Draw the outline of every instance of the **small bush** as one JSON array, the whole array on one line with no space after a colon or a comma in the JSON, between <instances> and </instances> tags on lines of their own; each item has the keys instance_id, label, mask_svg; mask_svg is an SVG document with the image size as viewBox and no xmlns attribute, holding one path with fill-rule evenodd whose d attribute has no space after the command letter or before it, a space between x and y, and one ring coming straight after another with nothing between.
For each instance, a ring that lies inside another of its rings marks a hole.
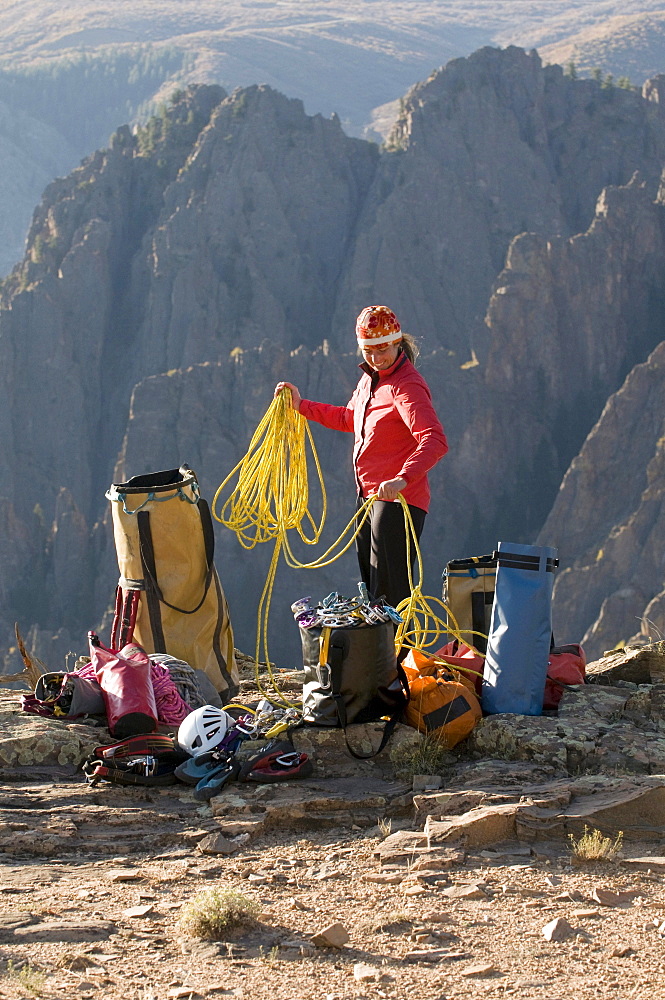
<instances>
[{"instance_id":1,"label":"small bush","mask_svg":"<svg viewBox=\"0 0 665 1000\"><path fill-rule=\"evenodd\" d=\"M275 967L279 960L279 946L275 945L266 953L263 948L263 946L260 946L259 951L259 958L267 964L271 968Z\"/></svg>"},{"instance_id":2,"label":"small bush","mask_svg":"<svg viewBox=\"0 0 665 1000\"><path fill-rule=\"evenodd\" d=\"M391 818L387 818L383 817L378 819L377 825L382 839L386 838L391 834L392 826L392 822Z\"/></svg>"},{"instance_id":3,"label":"small bush","mask_svg":"<svg viewBox=\"0 0 665 1000\"><path fill-rule=\"evenodd\" d=\"M590 830L585 824L585 833L576 841L573 835L569 836L573 860L580 861L613 861L620 852L623 839L623 832L619 832L615 840L605 836L597 829Z\"/></svg>"},{"instance_id":4,"label":"small bush","mask_svg":"<svg viewBox=\"0 0 665 1000\"><path fill-rule=\"evenodd\" d=\"M183 909L180 919L181 928L191 936L206 939L221 939L228 932L240 926L247 926L256 922L260 908L260 904L239 892L232 890L209 890L197 894Z\"/></svg>"},{"instance_id":5,"label":"small bush","mask_svg":"<svg viewBox=\"0 0 665 1000\"><path fill-rule=\"evenodd\" d=\"M425 733L418 745L407 750L400 748L399 757L391 757L401 777L411 778L415 775L441 775L446 766L450 766L451 760L450 750L430 733Z\"/></svg>"},{"instance_id":6,"label":"small bush","mask_svg":"<svg viewBox=\"0 0 665 1000\"><path fill-rule=\"evenodd\" d=\"M15 964L11 959L7 964L7 973L10 978L21 985L25 991L30 993L35 996L39 996L43 990L45 985L45 977L44 973L30 965L29 961L19 966Z\"/></svg>"}]
</instances>

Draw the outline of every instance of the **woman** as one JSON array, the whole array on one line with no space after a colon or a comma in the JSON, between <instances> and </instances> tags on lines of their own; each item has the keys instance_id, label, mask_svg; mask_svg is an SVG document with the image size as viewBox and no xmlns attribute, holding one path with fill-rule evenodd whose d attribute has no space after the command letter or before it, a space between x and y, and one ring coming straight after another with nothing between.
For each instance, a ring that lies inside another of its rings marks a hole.
<instances>
[{"instance_id":1,"label":"woman","mask_svg":"<svg viewBox=\"0 0 665 1000\"><path fill-rule=\"evenodd\" d=\"M384 597L394 607L410 595L404 517L397 495L401 493L409 506L416 534L420 538L430 500L427 473L448 450L445 434L433 407L428 385L413 365L417 351L413 339L402 332L396 316L387 306L365 307L356 321L357 340L364 359L360 367L363 373L347 407L316 402L302 398L296 386L288 382L277 383L275 395L285 388L290 388L292 405L305 417L329 428L355 433L353 458L359 507L369 495L378 497L357 538L356 544L361 576L373 596ZM411 562L416 557L411 546Z\"/></svg>"}]
</instances>

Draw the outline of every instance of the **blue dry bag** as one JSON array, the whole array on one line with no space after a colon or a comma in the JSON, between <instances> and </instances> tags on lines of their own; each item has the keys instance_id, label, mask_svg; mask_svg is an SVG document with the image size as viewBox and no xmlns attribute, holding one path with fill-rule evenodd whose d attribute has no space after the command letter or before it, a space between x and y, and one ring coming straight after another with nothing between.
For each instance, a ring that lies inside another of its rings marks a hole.
<instances>
[{"instance_id":1,"label":"blue dry bag","mask_svg":"<svg viewBox=\"0 0 665 1000\"><path fill-rule=\"evenodd\" d=\"M499 542L497 574L482 691L482 708L488 714L506 713L541 715L552 633L551 614L551 601L555 568L558 564L556 548Z\"/></svg>"}]
</instances>

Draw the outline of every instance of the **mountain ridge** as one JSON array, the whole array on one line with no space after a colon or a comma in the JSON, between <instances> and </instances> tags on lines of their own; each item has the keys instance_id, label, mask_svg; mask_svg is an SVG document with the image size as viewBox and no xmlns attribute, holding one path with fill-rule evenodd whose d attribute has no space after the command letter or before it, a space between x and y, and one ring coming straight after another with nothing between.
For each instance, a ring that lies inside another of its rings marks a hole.
<instances>
[{"instance_id":1,"label":"mountain ridge","mask_svg":"<svg viewBox=\"0 0 665 1000\"><path fill-rule=\"evenodd\" d=\"M57 161L56 175L67 173L106 139L123 121L142 122L177 90L189 84L214 83L230 90L263 82L289 96L303 99L308 113L339 114L347 133L383 141L401 95L412 85L451 59L466 56L482 45L536 47L549 62L577 62L579 76L595 69L638 84L665 68L661 8L657 0L592 0L553 5L542 0L477 0L471 3L442 0L427 3L410 0L379 0L359 6L347 0L258 2L229 1L221 8L214 0L168 0L163 4L115 2L111 6L85 0L64 6L43 0L27 0L19 6L15 2L0 10L0 96L17 115L26 115L61 133L49 156L23 159L18 168L10 157L0 158L1 190L17 189L13 176L37 175L20 199L4 197L0 206L10 223L11 242L0 248L0 273L7 273L23 252L23 239L33 207L43 189L43 167L64 141L72 146L71 154Z\"/></svg>"},{"instance_id":2,"label":"mountain ridge","mask_svg":"<svg viewBox=\"0 0 665 1000\"><path fill-rule=\"evenodd\" d=\"M338 120L306 115L301 104L262 86L226 94L219 88L190 88L164 113L135 135L127 127L69 177L50 185L33 221L26 258L4 283L0 300L0 362L7 406L0 414L6 452L0 460L6 524L17 540L5 539L0 568L4 631L17 619L33 621L32 639L45 650L57 630L64 646L101 618L115 582L103 493L111 479L153 471L155 461L194 465L208 493L235 463L282 377L298 383L305 394L344 404L355 382L353 319L369 301L389 301L408 330L424 338L422 367L451 442L451 451L432 476L436 500L427 525L428 591L437 594L443 562L515 533L531 541L541 527L569 460L634 362L644 360L662 338L662 227L658 188L665 147L665 123L659 103L629 91L565 77L560 67L543 67L537 53L487 49L450 65L405 96L403 118L389 149L346 136ZM353 503L347 440L325 431L319 436L332 472L331 515L337 525L347 523ZM251 646L249 615L259 569L244 589L224 533L217 536L231 575L220 569L243 645ZM566 376L598 376L589 406L562 391ZM286 624L277 654L293 656ZM231 380L234 420L224 398L224 378ZM617 348L604 366L595 364L611 342ZM539 312L544 287L556 309ZM72 551L79 570L68 591ZM352 583L352 564L339 574ZM539 355L549 362L539 375Z\"/></svg>"}]
</instances>

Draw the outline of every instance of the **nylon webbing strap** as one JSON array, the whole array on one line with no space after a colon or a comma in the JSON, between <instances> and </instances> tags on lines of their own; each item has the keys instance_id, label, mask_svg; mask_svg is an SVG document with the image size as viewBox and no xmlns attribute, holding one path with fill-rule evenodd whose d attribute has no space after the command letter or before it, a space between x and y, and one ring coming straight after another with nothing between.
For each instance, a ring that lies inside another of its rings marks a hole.
<instances>
[{"instance_id":1,"label":"nylon webbing strap","mask_svg":"<svg viewBox=\"0 0 665 1000\"><path fill-rule=\"evenodd\" d=\"M424 721L428 732L438 729L462 716L469 711L469 703L465 697L460 695L450 701L422 717Z\"/></svg>"},{"instance_id":2,"label":"nylon webbing strap","mask_svg":"<svg viewBox=\"0 0 665 1000\"><path fill-rule=\"evenodd\" d=\"M491 555L487 555L479 557L470 557L451 560L447 565L443 573L452 576L470 576L475 578L480 575L480 571L495 569L497 564L496 552Z\"/></svg>"},{"instance_id":3,"label":"nylon webbing strap","mask_svg":"<svg viewBox=\"0 0 665 1000\"><path fill-rule=\"evenodd\" d=\"M210 509L207 501L203 498L199 498L197 505L200 514L206 555L206 562L208 569L213 565L215 545L214 531Z\"/></svg>"},{"instance_id":4,"label":"nylon webbing strap","mask_svg":"<svg viewBox=\"0 0 665 1000\"><path fill-rule=\"evenodd\" d=\"M147 787L154 786L158 787L171 785L177 783L172 771L160 774L144 776L121 767L109 766L99 762L92 762L83 768L88 782L92 787L102 780L106 780L110 782L126 785L139 785Z\"/></svg>"},{"instance_id":5,"label":"nylon webbing strap","mask_svg":"<svg viewBox=\"0 0 665 1000\"><path fill-rule=\"evenodd\" d=\"M154 652L167 653L161 615L159 590L156 583L156 567L150 525L150 515L148 511L140 511L137 515L137 523L140 553L146 587L145 591L154 648Z\"/></svg>"},{"instance_id":6,"label":"nylon webbing strap","mask_svg":"<svg viewBox=\"0 0 665 1000\"><path fill-rule=\"evenodd\" d=\"M488 627L486 611L486 607L493 605L494 591L476 591L471 593L472 627L474 634L473 638L476 646L481 653L485 654L487 646L487 637Z\"/></svg>"},{"instance_id":7,"label":"nylon webbing strap","mask_svg":"<svg viewBox=\"0 0 665 1000\"><path fill-rule=\"evenodd\" d=\"M214 580L218 608L217 619L213 636L213 650L221 673L227 684L229 692L232 692L235 687L235 683L228 670L227 662L222 652L220 639L222 631L225 625L225 618L228 618L228 610L225 599L217 573L214 572L214 568L211 561L210 565L213 570L210 574Z\"/></svg>"},{"instance_id":8,"label":"nylon webbing strap","mask_svg":"<svg viewBox=\"0 0 665 1000\"><path fill-rule=\"evenodd\" d=\"M337 641L332 641L328 646L328 663L330 667L331 685L331 693L335 703L338 720L340 727L344 730L346 739L347 716L345 703L341 693L342 669L344 654L344 647Z\"/></svg>"},{"instance_id":9,"label":"nylon webbing strap","mask_svg":"<svg viewBox=\"0 0 665 1000\"><path fill-rule=\"evenodd\" d=\"M158 733L150 733L128 737L116 743L97 747L93 750L93 757L102 761L113 759L131 758L137 756L173 753L176 749L173 737Z\"/></svg>"},{"instance_id":10,"label":"nylon webbing strap","mask_svg":"<svg viewBox=\"0 0 665 1000\"><path fill-rule=\"evenodd\" d=\"M117 641L123 607L123 592L121 587L119 584L116 588L115 597L115 606L114 615L111 632L111 649L118 649Z\"/></svg>"},{"instance_id":11,"label":"nylon webbing strap","mask_svg":"<svg viewBox=\"0 0 665 1000\"><path fill-rule=\"evenodd\" d=\"M523 570L527 570L538 571L540 567L540 557L536 555L518 554L501 551L497 553L498 565ZM559 560L548 557L546 561L546 572L553 572L558 566Z\"/></svg>"},{"instance_id":12,"label":"nylon webbing strap","mask_svg":"<svg viewBox=\"0 0 665 1000\"><path fill-rule=\"evenodd\" d=\"M204 499L200 499L197 505L201 519L206 554L207 570L202 598L193 609L185 609L172 604L165 599L158 583L151 535L149 527L142 534L141 527L149 516L148 511L142 511L137 514L141 554L146 580L146 590L148 594L148 602L150 602L149 591L153 591L159 601L167 607L179 613L190 615L196 613L202 606L207 596L214 570L214 536L210 511L207 503ZM144 558L144 541L147 548ZM154 651L166 652L165 648Z\"/></svg>"}]
</instances>

